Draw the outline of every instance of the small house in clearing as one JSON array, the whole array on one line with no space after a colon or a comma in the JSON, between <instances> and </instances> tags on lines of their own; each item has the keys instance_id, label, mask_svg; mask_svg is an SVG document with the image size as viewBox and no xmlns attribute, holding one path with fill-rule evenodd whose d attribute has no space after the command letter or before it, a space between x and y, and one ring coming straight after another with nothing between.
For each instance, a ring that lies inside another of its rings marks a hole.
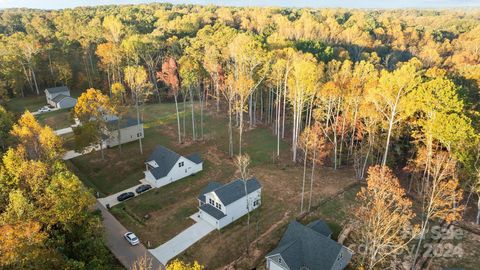
<instances>
[{"instance_id":1,"label":"small house in clearing","mask_svg":"<svg viewBox=\"0 0 480 270\"><path fill-rule=\"evenodd\" d=\"M289 225L278 245L273 251L266 255L266 266L268 270L300 270L304 269L315 270L341 270L345 268L351 259L353 252L341 244L331 239L332 232L329 226L323 221L317 220L305 226L296 221L292 221Z\"/></svg>"},{"instance_id":2,"label":"small house in clearing","mask_svg":"<svg viewBox=\"0 0 480 270\"><path fill-rule=\"evenodd\" d=\"M203 170L203 162L199 154L194 154L184 157L165 147L161 146L157 146L145 163L146 165L146 171L144 171L145 176L145 180L157 188L179 180L188 176L193 175Z\"/></svg>"},{"instance_id":3,"label":"small house in clearing","mask_svg":"<svg viewBox=\"0 0 480 270\"><path fill-rule=\"evenodd\" d=\"M107 124L107 130L106 143L107 147L112 147L134 141L139 139L144 138L144 132L143 123L138 124L137 119L131 118L124 118L120 119L115 116L106 116Z\"/></svg>"},{"instance_id":4,"label":"small house in clearing","mask_svg":"<svg viewBox=\"0 0 480 270\"><path fill-rule=\"evenodd\" d=\"M77 100L74 98L70 96L70 91L68 87L66 86L59 86L61 87L57 87L49 88L45 89L45 92L47 103L52 106L59 109L67 108L71 108L75 106Z\"/></svg>"},{"instance_id":5,"label":"small house in clearing","mask_svg":"<svg viewBox=\"0 0 480 270\"><path fill-rule=\"evenodd\" d=\"M209 223L216 228L220 229L240 218L249 212L253 211L261 205L261 185L257 179L252 178L246 181L239 179L230 182L224 185L214 182L209 183L201 192L198 198L199 204L199 210L198 217L203 220Z\"/></svg>"}]
</instances>

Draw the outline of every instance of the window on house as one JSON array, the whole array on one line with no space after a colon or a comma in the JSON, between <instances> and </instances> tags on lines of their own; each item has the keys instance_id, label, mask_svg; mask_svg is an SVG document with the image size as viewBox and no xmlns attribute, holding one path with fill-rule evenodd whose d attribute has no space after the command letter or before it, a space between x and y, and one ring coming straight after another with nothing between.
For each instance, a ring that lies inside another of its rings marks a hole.
<instances>
[{"instance_id":1,"label":"window on house","mask_svg":"<svg viewBox=\"0 0 480 270\"><path fill-rule=\"evenodd\" d=\"M209 199L209 204L214 205L215 205L215 204L213 199Z\"/></svg>"},{"instance_id":2,"label":"window on house","mask_svg":"<svg viewBox=\"0 0 480 270\"><path fill-rule=\"evenodd\" d=\"M278 258L278 262L281 264L282 263L282 259L280 258Z\"/></svg>"},{"instance_id":3,"label":"window on house","mask_svg":"<svg viewBox=\"0 0 480 270\"><path fill-rule=\"evenodd\" d=\"M216 203L216 207L219 209L221 209L221 205L218 203Z\"/></svg>"},{"instance_id":4,"label":"window on house","mask_svg":"<svg viewBox=\"0 0 480 270\"><path fill-rule=\"evenodd\" d=\"M140 138L142 135L142 133L137 133L137 138Z\"/></svg>"},{"instance_id":5,"label":"window on house","mask_svg":"<svg viewBox=\"0 0 480 270\"><path fill-rule=\"evenodd\" d=\"M184 162L180 162L179 165L179 167L183 167L184 166Z\"/></svg>"},{"instance_id":6,"label":"window on house","mask_svg":"<svg viewBox=\"0 0 480 270\"><path fill-rule=\"evenodd\" d=\"M255 202L254 200L253 206L258 206L260 204L260 200L256 200Z\"/></svg>"}]
</instances>

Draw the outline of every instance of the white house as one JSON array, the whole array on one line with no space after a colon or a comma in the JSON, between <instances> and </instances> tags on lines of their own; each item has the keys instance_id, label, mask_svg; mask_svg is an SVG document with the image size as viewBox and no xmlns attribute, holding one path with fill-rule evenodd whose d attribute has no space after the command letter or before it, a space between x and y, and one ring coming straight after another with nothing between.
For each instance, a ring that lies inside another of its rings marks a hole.
<instances>
[{"instance_id":1,"label":"white house","mask_svg":"<svg viewBox=\"0 0 480 270\"><path fill-rule=\"evenodd\" d=\"M71 108L75 106L77 100L76 99L71 97L69 88L66 86L59 86L61 87L57 87L49 88L45 89L46 99L48 104L56 108L62 109L65 108Z\"/></svg>"},{"instance_id":2,"label":"white house","mask_svg":"<svg viewBox=\"0 0 480 270\"><path fill-rule=\"evenodd\" d=\"M120 143L123 144L137 140L144 137L144 132L143 123L138 124L137 119L131 118L124 118L119 120L117 116L110 116L107 118L107 135L105 140L107 147L113 147L119 145Z\"/></svg>"},{"instance_id":3,"label":"white house","mask_svg":"<svg viewBox=\"0 0 480 270\"><path fill-rule=\"evenodd\" d=\"M306 226L296 221L292 221L289 225L278 245L273 251L266 255L266 266L268 270L300 270L304 269L315 270L343 270L349 263L353 254L351 250L339 243L331 239L332 232L329 226L321 220L311 222Z\"/></svg>"},{"instance_id":4,"label":"white house","mask_svg":"<svg viewBox=\"0 0 480 270\"><path fill-rule=\"evenodd\" d=\"M257 179L251 178L245 182L240 179L234 180L229 183L224 185L214 182L208 184L201 192L198 198L199 204L199 210L198 217L206 221L219 230L257 208L261 205L261 192L262 188Z\"/></svg>"},{"instance_id":5,"label":"white house","mask_svg":"<svg viewBox=\"0 0 480 270\"><path fill-rule=\"evenodd\" d=\"M179 180L188 176L193 175L203 170L203 162L201 158L198 154L194 154L184 157L163 146L157 146L146 162L145 180L157 188Z\"/></svg>"}]
</instances>

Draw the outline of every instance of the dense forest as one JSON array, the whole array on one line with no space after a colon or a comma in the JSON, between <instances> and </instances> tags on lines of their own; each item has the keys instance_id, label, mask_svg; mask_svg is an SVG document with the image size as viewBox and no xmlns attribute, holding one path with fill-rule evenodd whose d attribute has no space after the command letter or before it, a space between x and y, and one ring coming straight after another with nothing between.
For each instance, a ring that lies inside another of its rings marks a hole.
<instances>
[{"instance_id":1,"label":"dense forest","mask_svg":"<svg viewBox=\"0 0 480 270\"><path fill-rule=\"evenodd\" d=\"M478 204L476 223L480 223L480 143L478 134L480 111L480 10L360 10L338 9L242 8L159 4L79 8L53 11L16 9L0 10L0 97L2 101L34 95L42 95L46 87L66 85L78 93L94 87L119 104L140 106L144 103L175 102L177 109L179 143L186 140L185 119L181 125L178 102L191 107L191 119L208 109L229 118L230 156L242 153L242 133L261 125L270 128L277 140L288 140L291 146L291 159L303 166L353 167L358 179L373 179L361 196L367 205L380 202L371 199L376 190L397 193L396 197L384 197L406 208L410 207L404 200L405 192L422 201L424 206L419 233L425 234L428 221L437 220L450 222L461 219L463 203ZM31 230L15 237L31 237L27 233L41 232L34 241L66 241L58 236L79 237L75 221L59 221L53 224L36 216L21 216L18 210L29 207L42 210L50 204L37 197L36 191L51 188L30 183L25 187L20 179L31 176L28 169L18 172L11 165L13 159L26 167L35 166L51 178L50 185L67 178L75 178L60 165L55 165L58 149L37 150L37 144L55 145L38 139L26 131L45 133L26 113L10 131L15 120L11 114L0 107L0 148L5 154L0 175L0 226L29 226ZM82 261L78 268L102 269L111 259L92 260L104 251L100 244L80 241L78 245L57 250L67 262ZM390 262L390 252L380 259L367 254L355 262L369 270ZM394 178L393 172L408 175L394 192L376 182L373 178ZM366 222L358 224L365 233L352 236L358 243L375 237L375 231ZM71 215L64 220L88 219L91 228L98 225L96 217ZM193 120L193 141L203 139L203 124L196 128ZM398 221L402 226L409 222L411 215L407 214ZM3 260L3 264L12 269L21 264ZM394 248L404 248L407 243L397 239ZM370 215L363 210L356 213L359 220ZM305 211L303 201L306 178L304 173L301 211ZM77 248L91 251L80 254L73 252ZM83 210L90 203L85 195ZM82 227L91 235L95 229ZM32 261L43 255L35 252ZM62 260L48 262L57 266ZM39 202L33 207L27 202Z\"/></svg>"}]
</instances>

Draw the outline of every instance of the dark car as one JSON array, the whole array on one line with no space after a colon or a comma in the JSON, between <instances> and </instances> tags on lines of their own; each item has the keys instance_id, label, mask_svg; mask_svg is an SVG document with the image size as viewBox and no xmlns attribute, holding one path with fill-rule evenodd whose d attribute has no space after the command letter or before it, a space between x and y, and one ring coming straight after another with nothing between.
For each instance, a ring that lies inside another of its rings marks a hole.
<instances>
[{"instance_id":1,"label":"dark car","mask_svg":"<svg viewBox=\"0 0 480 270\"><path fill-rule=\"evenodd\" d=\"M135 196L136 195L132 192L128 192L120 194L117 198L117 200L121 202L122 201L126 200Z\"/></svg>"},{"instance_id":2,"label":"dark car","mask_svg":"<svg viewBox=\"0 0 480 270\"><path fill-rule=\"evenodd\" d=\"M137 187L135 191L139 194L144 192L152 188L152 186L148 184L143 184L145 185L141 185Z\"/></svg>"}]
</instances>

